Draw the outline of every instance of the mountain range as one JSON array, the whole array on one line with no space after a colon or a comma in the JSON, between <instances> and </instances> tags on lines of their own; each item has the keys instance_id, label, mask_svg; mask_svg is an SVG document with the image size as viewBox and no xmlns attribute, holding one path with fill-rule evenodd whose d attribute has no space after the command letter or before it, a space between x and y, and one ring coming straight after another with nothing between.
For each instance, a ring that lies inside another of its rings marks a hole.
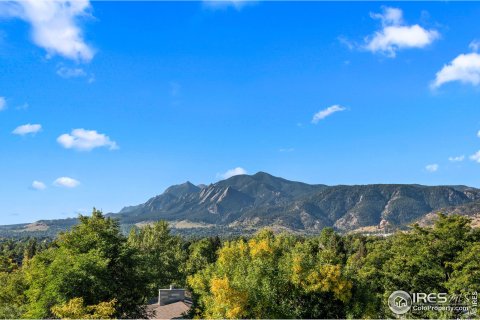
<instances>
[{"instance_id":1,"label":"mountain range","mask_svg":"<svg viewBox=\"0 0 480 320\"><path fill-rule=\"evenodd\" d=\"M456 213L477 217L480 212L480 189L464 186L429 186L410 184L343 185L331 186L291 181L262 172L252 175L239 175L208 185L195 185L189 182L169 187L162 193L139 205L125 207L119 213L111 213L107 215L118 219L126 231L134 225L141 226L161 219L169 221L174 231L186 234L237 234L253 232L264 227L301 233L315 233L325 227L332 227L341 232L376 230L380 223L387 224L390 229L402 228L413 222L429 223L435 212ZM31 224L22 224L7 226L0 226L0 236L15 236L33 234L51 234L67 229L76 223L77 219L63 219L61 220L41 220Z\"/></svg>"}]
</instances>

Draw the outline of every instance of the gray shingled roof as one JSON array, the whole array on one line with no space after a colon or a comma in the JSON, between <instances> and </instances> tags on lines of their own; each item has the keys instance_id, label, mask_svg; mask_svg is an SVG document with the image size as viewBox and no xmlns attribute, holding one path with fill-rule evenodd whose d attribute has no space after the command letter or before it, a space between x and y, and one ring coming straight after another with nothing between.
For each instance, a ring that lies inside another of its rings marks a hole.
<instances>
[{"instance_id":1,"label":"gray shingled roof","mask_svg":"<svg viewBox=\"0 0 480 320\"><path fill-rule=\"evenodd\" d=\"M173 303L167 305L161 306L157 303L148 305L147 308L147 313L151 314L150 319L179 319L184 318L184 314L190 309L191 303L187 301L181 301Z\"/></svg>"}]
</instances>

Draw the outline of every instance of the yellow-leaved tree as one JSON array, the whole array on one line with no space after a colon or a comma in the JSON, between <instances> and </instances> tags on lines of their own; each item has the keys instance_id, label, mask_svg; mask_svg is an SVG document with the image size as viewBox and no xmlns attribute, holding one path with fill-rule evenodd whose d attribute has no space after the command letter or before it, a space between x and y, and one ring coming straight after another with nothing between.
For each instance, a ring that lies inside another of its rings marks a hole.
<instances>
[{"instance_id":1,"label":"yellow-leaved tree","mask_svg":"<svg viewBox=\"0 0 480 320\"><path fill-rule=\"evenodd\" d=\"M188 283L196 298L197 304L194 311L197 317L208 318L331 318L344 316L344 306L351 297L352 284L345 276L341 265L326 261L321 254L326 249L321 246L318 239L300 241L291 235L276 235L268 230L263 230L249 240L240 239L228 242L219 250L217 261L189 278Z\"/></svg>"},{"instance_id":2,"label":"yellow-leaved tree","mask_svg":"<svg viewBox=\"0 0 480 320\"><path fill-rule=\"evenodd\" d=\"M65 303L57 305L52 307L51 310L54 316L63 319L107 319L111 318L115 312L115 307L116 299L106 302L102 302L98 304L94 305L85 306L83 298L74 298Z\"/></svg>"}]
</instances>

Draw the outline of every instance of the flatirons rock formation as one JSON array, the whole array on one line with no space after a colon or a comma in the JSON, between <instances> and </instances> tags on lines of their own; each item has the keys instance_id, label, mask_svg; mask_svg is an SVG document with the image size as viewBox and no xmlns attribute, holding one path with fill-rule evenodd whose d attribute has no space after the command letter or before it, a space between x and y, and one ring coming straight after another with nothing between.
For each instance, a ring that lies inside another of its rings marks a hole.
<instances>
[{"instance_id":1,"label":"flatirons rock formation","mask_svg":"<svg viewBox=\"0 0 480 320\"><path fill-rule=\"evenodd\" d=\"M287 180L261 172L252 175L239 175L208 185L195 185L189 182L169 187L161 194L150 199L142 204L123 208L119 213L112 213L108 216L118 218L125 230L134 225L141 226L161 219L169 221L175 229L190 230L189 233L210 230L210 234L234 230L238 233L253 231L263 227L267 227L304 233L314 233L325 227L333 227L339 231L346 232L372 226L378 226L383 219L392 228L400 228L416 221L431 221L434 212L459 213L474 216L480 212L480 189L463 186L431 186L396 184L354 185L325 186L320 184L313 185ZM38 221L44 227L36 233L44 231L45 226L57 232L74 224L75 219L62 220ZM0 226L0 235L14 232L18 235L32 230L31 225Z\"/></svg>"},{"instance_id":2,"label":"flatirons rock formation","mask_svg":"<svg viewBox=\"0 0 480 320\"><path fill-rule=\"evenodd\" d=\"M480 199L480 190L463 186L435 186L382 184L372 185L338 186L312 185L287 180L260 172L254 175L240 175L206 186L195 186L189 182L168 188L164 193L149 200L141 205L125 208L117 215L123 223L133 223L163 219L171 221L185 221L230 227L259 228L265 226L276 226L299 231L315 231L327 226L343 231L347 231L367 226L378 225L383 218L392 226L401 226L412 222L433 211L467 205Z\"/></svg>"}]
</instances>

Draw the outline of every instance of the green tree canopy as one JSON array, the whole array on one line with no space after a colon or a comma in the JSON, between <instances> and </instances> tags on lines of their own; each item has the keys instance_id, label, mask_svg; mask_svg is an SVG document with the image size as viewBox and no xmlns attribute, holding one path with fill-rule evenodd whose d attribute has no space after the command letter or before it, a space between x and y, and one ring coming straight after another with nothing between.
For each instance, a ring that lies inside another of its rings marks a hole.
<instances>
[{"instance_id":1,"label":"green tree canopy","mask_svg":"<svg viewBox=\"0 0 480 320\"><path fill-rule=\"evenodd\" d=\"M186 252L183 247L183 240L177 236L172 235L166 221L159 221L149 225L147 225L139 229L133 228L129 234L128 241L129 246L141 253L138 272L142 274L146 279L147 291L150 297L155 297L158 293L158 289L168 287L171 285L184 285L184 278L182 272L182 266L186 258Z\"/></svg>"},{"instance_id":2,"label":"green tree canopy","mask_svg":"<svg viewBox=\"0 0 480 320\"><path fill-rule=\"evenodd\" d=\"M33 257L25 266L25 274L28 287L26 294L28 301L24 317L37 318L48 318L54 316L51 308L62 305L75 298L81 298L86 305L96 305L103 302L116 301L114 316L123 318L140 317L144 315L144 303L145 281L135 272L138 266L137 252L127 245L126 239L120 232L118 222L110 218L105 218L100 211L94 210L91 217L80 216L80 223L71 230L59 236L54 246Z\"/></svg>"}]
</instances>

